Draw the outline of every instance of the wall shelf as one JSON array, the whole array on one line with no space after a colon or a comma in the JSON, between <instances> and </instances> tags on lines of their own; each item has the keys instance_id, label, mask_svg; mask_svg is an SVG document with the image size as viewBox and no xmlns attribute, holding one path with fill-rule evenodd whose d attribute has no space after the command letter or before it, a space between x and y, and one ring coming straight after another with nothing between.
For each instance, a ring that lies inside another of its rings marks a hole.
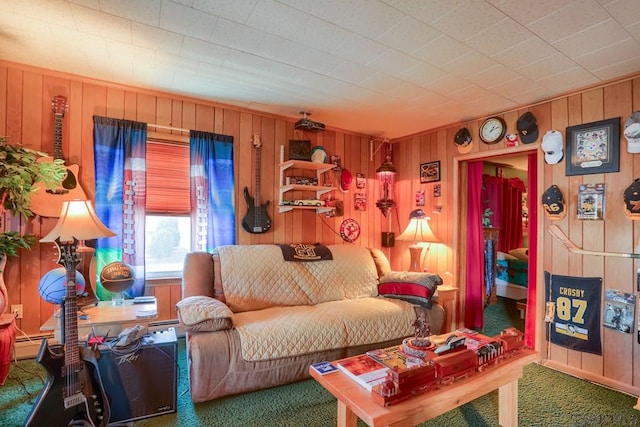
<instances>
[{"instance_id":1,"label":"wall shelf","mask_svg":"<svg viewBox=\"0 0 640 427\"><path fill-rule=\"evenodd\" d=\"M336 208L328 206L302 206L290 204L284 204L284 194L291 191L306 191L315 193L315 199L320 199L320 196L335 189L336 187L328 186L290 184L285 184L285 179L284 172L289 169L293 168L302 170L315 171L319 183L323 174L334 169L334 164L321 163L299 160L283 160L284 154L284 148L282 145L280 154L279 175L279 183L280 181L278 209L281 214L295 209L308 210L314 210L318 213L330 212Z\"/></svg>"}]
</instances>

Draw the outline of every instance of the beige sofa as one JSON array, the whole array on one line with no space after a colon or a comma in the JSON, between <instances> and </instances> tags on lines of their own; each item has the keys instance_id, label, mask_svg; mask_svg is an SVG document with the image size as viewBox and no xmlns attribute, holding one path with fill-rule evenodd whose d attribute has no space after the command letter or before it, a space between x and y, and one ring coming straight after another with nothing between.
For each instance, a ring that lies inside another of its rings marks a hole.
<instances>
[{"instance_id":1,"label":"beige sofa","mask_svg":"<svg viewBox=\"0 0 640 427\"><path fill-rule=\"evenodd\" d=\"M190 253L185 258L181 301L177 304L178 318L187 331L186 338L190 392L194 402L201 402L228 395L271 387L307 378L309 365L314 362L337 359L400 342L404 338L413 334L412 324L418 312L425 311L433 333L441 333L444 309L432 299L431 309L415 305L402 299L378 296L378 280L380 276L396 274L395 282L404 275L392 272L382 252L352 245L327 245L333 260L306 262L285 261L279 245L239 245L220 247L212 254L201 252ZM423 273L433 290L442 282L439 276Z\"/></svg>"}]
</instances>

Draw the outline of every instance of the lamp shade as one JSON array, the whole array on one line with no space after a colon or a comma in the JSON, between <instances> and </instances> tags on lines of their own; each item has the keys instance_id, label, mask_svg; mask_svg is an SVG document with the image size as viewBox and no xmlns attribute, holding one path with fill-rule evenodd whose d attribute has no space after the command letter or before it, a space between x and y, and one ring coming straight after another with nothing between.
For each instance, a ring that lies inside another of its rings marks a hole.
<instances>
[{"instance_id":1,"label":"lamp shade","mask_svg":"<svg viewBox=\"0 0 640 427\"><path fill-rule=\"evenodd\" d=\"M40 242L55 242L57 238L62 242L69 242L75 239L80 240L87 240L115 236L115 234L102 223L97 216L89 200L73 200L64 202L61 211L60 216L57 223L50 233L40 239Z\"/></svg>"},{"instance_id":2,"label":"lamp shade","mask_svg":"<svg viewBox=\"0 0 640 427\"><path fill-rule=\"evenodd\" d=\"M405 230L396 238L397 240L406 241L428 243L438 243L439 241L430 228L428 220L430 219L422 209L416 209L411 212L409 224Z\"/></svg>"}]
</instances>

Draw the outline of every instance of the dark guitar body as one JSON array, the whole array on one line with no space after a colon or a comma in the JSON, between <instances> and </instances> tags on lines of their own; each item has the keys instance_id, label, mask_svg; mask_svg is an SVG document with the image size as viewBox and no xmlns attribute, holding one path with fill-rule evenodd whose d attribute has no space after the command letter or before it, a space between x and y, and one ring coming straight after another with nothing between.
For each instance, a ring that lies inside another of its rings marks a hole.
<instances>
[{"instance_id":1,"label":"dark guitar body","mask_svg":"<svg viewBox=\"0 0 640 427\"><path fill-rule=\"evenodd\" d=\"M24 425L37 427L44 426L90 426L103 427L107 426L110 416L110 408L107 396L102 385L95 357L91 349L84 347L80 348L82 364L82 368L79 375L84 385L83 393L86 397L86 406L84 403L65 408L63 395L66 384L66 379L62 374L65 365L63 348L59 345L49 347L45 338L40 347L37 360L47 371L47 382L40 394Z\"/></svg>"},{"instance_id":2,"label":"dark guitar body","mask_svg":"<svg viewBox=\"0 0 640 427\"><path fill-rule=\"evenodd\" d=\"M257 234L263 233L267 231L271 228L271 220L267 212L267 209L270 203L269 201L259 206L255 206L254 199L250 196L247 186L244 189L244 197L248 207L247 212L242 220L242 225L245 230L250 233Z\"/></svg>"}]
</instances>

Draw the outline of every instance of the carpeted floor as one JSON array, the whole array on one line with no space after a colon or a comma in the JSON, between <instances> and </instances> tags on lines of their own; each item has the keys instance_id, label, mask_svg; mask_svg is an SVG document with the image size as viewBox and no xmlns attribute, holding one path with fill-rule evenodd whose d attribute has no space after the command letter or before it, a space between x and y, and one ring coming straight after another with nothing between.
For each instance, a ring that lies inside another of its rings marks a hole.
<instances>
[{"instance_id":1,"label":"carpeted floor","mask_svg":"<svg viewBox=\"0 0 640 427\"><path fill-rule=\"evenodd\" d=\"M188 393L184 339L179 342L179 354L178 409L177 413L136 421L135 426L153 427L176 426L265 427L293 427L336 426L336 400L312 379L261 391L233 396L199 404L193 404ZM640 425L640 412L633 409L636 398L592 384L533 363L525 369L524 377L519 381L519 422L521 426L631 426ZM0 387L0 426L22 426L43 384L44 370L33 360L25 360L12 364L9 377L5 385ZM498 394L494 392L426 423L421 426L498 426ZM499 299L499 303L486 308L484 334L493 335L511 324L522 329L522 321L513 301ZM359 426L365 425L359 421Z\"/></svg>"}]
</instances>

